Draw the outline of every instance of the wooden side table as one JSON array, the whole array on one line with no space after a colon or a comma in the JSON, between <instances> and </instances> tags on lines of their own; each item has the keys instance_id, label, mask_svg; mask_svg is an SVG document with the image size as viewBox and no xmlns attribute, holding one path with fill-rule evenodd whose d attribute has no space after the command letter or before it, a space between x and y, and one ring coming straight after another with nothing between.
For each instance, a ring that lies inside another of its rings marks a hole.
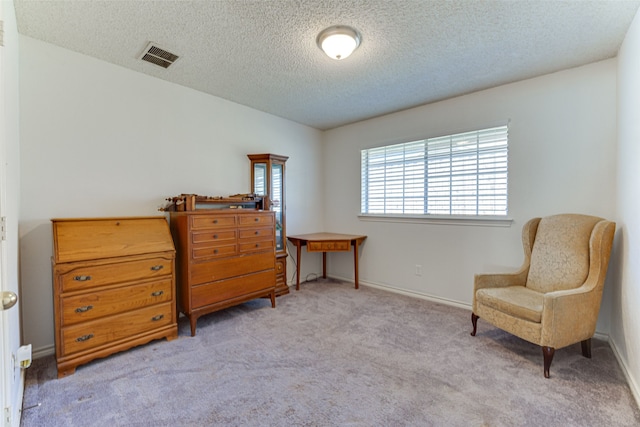
<instances>
[{"instance_id":1,"label":"wooden side table","mask_svg":"<svg viewBox=\"0 0 640 427\"><path fill-rule=\"evenodd\" d=\"M288 236L286 238L296 246L296 254L297 258L296 273L297 280L296 285L296 290L300 289L300 269L301 249L302 245L307 247L307 252L323 252L323 278L326 278L326 252L349 252L352 245L353 246L355 279L355 288L358 289L359 285L358 247L365 240L367 236L324 232L316 233Z\"/></svg>"}]
</instances>

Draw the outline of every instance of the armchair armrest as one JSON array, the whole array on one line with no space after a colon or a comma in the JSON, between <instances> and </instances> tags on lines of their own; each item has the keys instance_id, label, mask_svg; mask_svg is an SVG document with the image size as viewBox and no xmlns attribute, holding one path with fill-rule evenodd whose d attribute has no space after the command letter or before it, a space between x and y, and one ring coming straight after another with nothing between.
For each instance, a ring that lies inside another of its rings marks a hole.
<instances>
[{"instance_id":1,"label":"armchair armrest","mask_svg":"<svg viewBox=\"0 0 640 427\"><path fill-rule=\"evenodd\" d=\"M551 292L544 294L543 303L541 341L540 345L556 348L560 348L591 338L594 334L599 311L602 292L591 283L587 282L578 288Z\"/></svg>"},{"instance_id":2,"label":"armchair armrest","mask_svg":"<svg viewBox=\"0 0 640 427\"><path fill-rule=\"evenodd\" d=\"M529 270L521 270L515 273L503 273L493 274L489 273L485 274L476 274L474 277L474 295L477 290L485 288L495 288L513 286L525 286L526 282L527 272Z\"/></svg>"}]
</instances>

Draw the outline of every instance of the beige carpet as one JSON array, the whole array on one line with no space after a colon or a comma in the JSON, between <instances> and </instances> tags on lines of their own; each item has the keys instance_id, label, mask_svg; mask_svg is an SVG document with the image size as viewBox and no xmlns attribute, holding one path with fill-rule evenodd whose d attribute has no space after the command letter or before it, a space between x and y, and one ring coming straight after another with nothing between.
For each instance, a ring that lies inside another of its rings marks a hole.
<instances>
[{"instance_id":1,"label":"beige carpet","mask_svg":"<svg viewBox=\"0 0 640 427\"><path fill-rule=\"evenodd\" d=\"M609 344L594 339L591 359L583 358L578 345L556 351L549 380L543 377L541 349L494 328L480 319L477 337L471 337L470 311L463 310L365 287L355 291L352 284L321 280L303 284L300 291L278 298L275 310L266 298L200 318L196 337L190 337L188 323L181 318L179 339L170 342L158 341L79 367L75 375L57 380L53 357L36 360L28 370L22 422L23 427L61 426L639 426L640 413Z\"/></svg>"}]
</instances>

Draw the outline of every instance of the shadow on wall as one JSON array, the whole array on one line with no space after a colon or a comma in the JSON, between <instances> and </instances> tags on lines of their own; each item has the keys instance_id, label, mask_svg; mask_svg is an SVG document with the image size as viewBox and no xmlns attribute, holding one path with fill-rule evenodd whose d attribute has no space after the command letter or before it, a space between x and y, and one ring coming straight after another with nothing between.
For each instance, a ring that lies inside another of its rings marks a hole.
<instances>
[{"instance_id":1,"label":"shadow on wall","mask_svg":"<svg viewBox=\"0 0 640 427\"><path fill-rule=\"evenodd\" d=\"M626 307L624 303L624 291L623 286L625 266L625 242L627 242L627 230L623 225L618 222L618 226L614 240L606 285L604 297L611 308L610 329L607 333L611 336L611 330L617 331L614 337L610 337L620 353L626 358L627 356L627 350L625 344L625 340L616 340L615 337L624 337L627 335L625 331L625 322L621 319L629 318L627 313L625 313ZM619 312L620 308L623 312Z\"/></svg>"},{"instance_id":2,"label":"shadow on wall","mask_svg":"<svg viewBox=\"0 0 640 427\"><path fill-rule=\"evenodd\" d=\"M31 229L20 237L19 245L20 255L19 259L20 267L20 294L22 321L22 343L31 343L35 353L43 347L50 347L54 345L54 329L52 279L51 258L53 253L52 224L47 220L32 227L28 224L20 224L20 229Z\"/></svg>"}]
</instances>

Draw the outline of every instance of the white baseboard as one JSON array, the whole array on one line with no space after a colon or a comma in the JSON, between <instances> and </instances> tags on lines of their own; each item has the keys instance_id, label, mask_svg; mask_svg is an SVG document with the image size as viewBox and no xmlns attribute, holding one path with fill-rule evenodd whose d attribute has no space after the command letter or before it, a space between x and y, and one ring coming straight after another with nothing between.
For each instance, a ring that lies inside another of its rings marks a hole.
<instances>
[{"instance_id":1,"label":"white baseboard","mask_svg":"<svg viewBox=\"0 0 640 427\"><path fill-rule=\"evenodd\" d=\"M52 344L47 346L41 347L32 351L32 358L33 360L38 359L49 356L55 354L55 345Z\"/></svg>"},{"instance_id":2,"label":"white baseboard","mask_svg":"<svg viewBox=\"0 0 640 427\"><path fill-rule=\"evenodd\" d=\"M418 292L405 290L397 288L384 284L360 280L358 285L362 285L387 291L407 296L409 296L447 305L470 310L472 308L471 304L461 302ZM330 276L332 278L346 282L354 283L353 279L336 276Z\"/></svg>"},{"instance_id":3,"label":"white baseboard","mask_svg":"<svg viewBox=\"0 0 640 427\"><path fill-rule=\"evenodd\" d=\"M638 406L640 407L640 388L637 382L631 373L625 360L622 358L614 340L609 340L609 344L612 349L615 356L623 372Z\"/></svg>"},{"instance_id":4,"label":"white baseboard","mask_svg":"<svg viewBox=\"0 0 640 427\"><path fill-rule=\"evenodd\" d=\"M610 343L610 338L608 334L603 333L596 331L594 334L594 338Z\"/></svg>"},{"instance_id":5,"label":"white baseboard","mask_svg":"<svg viewBox=\"0 0 640 427\"><path fill-rule=\"evenodd\" d=\"M418 298L434 302L469 310L473 309L471 304L469 304L436 296L413 291L409 291L382 284L360 280L359 283L362 285L388 291L395 293ZM609 335L607 334L596 331L593 337L604 341L609 342ZM329 276L335 279L347 282L354 283L352 279L335 276Z\"/></svg>"}]
</instances>

